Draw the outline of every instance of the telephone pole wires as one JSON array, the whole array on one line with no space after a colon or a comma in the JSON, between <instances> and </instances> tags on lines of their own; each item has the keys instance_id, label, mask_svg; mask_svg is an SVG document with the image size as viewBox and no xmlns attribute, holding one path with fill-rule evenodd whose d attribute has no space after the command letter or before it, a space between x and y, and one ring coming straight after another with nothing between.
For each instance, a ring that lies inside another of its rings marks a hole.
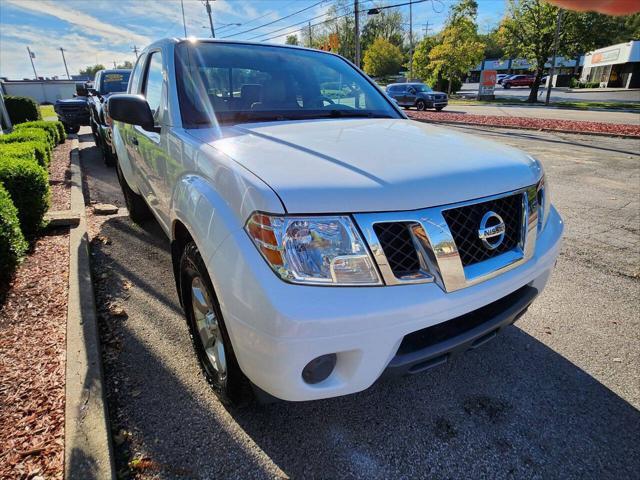
<instances>
[{"instance_id":1,"label":"telephone pole wires","mask_svg":"<svg viewBox=\"0 0 640 480\"><path fill-rule=\"evenodd\" d=\"M61 52L63 61L65 68L66 74L68 79L71 79L68 69L64 53L64 48L60 47L59 49Z\"/></svg>"}]
</instances>

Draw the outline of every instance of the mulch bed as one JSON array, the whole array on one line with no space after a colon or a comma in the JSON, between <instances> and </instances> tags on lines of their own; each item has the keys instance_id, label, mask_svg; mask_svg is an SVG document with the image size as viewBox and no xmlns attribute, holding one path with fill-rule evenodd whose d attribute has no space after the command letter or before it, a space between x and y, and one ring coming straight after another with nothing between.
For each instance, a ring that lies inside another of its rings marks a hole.
<instances>
[{"instance_id":1,"label":"mulch bed","mask_svg":"<svg viewBox=\"0 0 640 480\"><path fill-rule=\"evenodd\" d=\"M64 470L64 433L66 332L69 262L69 229L50 230L33 243L29 255L19 267L11 283L0 288L0 431L0 478L33 479L37 478L62 479ZM69 140L64 144L57 146L53 153L50 166L51 210L70 209L70 153L73 143Z\"/></svg>"},{"instance_id":2,"label":"mulch bed","mask_svg":"<svg viewBox=\"0 0 640 480\"><path fill-rule=\"evenodd\" d=\"M67 140L64 144L59 145L54 151L49 168L51 196L51 210L66 210L70 208L70 192L71 186L70 181L71 177L70 162L70 154L72 146L71 140Z\"/></svg>"},{"instance_id":3,"label":"mulch bed","mask_svg":"<svg viewBox=\"0 0 640 480\"><path fill-rule=\"evenodd\" d=\"M406 111L407 115L415 120L438 123L444 122L518 128L576 133L592 133L610 135L640 136L640 126L597 122L533 118L521 117L466 114L462 113L422 111Z\"/></svg>"}]
</instances>

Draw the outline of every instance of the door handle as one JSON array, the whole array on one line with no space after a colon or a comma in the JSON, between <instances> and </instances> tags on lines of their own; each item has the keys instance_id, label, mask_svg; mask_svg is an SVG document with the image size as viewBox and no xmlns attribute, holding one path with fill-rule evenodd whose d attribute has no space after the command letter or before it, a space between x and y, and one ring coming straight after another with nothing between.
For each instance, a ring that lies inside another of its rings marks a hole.
<instances>
[{"instance_id":1,"label":"door handle","mask_svg":"<svg viewBox=\"0 0 640 480\"><path fill-rule=\"evenodd\" d=\"M138 141L136 137L132 137L132 144L137 146L138 145Z\"/></svg>"}]
</instances>

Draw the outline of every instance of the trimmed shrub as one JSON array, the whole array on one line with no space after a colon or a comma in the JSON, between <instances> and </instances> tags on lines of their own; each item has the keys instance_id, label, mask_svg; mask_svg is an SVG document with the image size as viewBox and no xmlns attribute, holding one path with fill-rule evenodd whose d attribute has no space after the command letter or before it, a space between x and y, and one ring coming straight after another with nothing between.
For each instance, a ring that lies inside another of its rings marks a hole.
<instances>
[{"instance_id":1,"label":"trimmed shrub","mask_svg":"<svg viewBox=\"0 0 640 480\"><path fill-rule=\"evenodd\" d=\"M43 132L45 135L46 140L51 148L52 150L57 144L57 129L52 130L39 127L28 127L20 128L20 124L14 128L14 132L32 132L36 131Z\"/></svg>"},{"instance_id":2,"label":"trimmed shrub","mask_svg":"<svg viewBox=\"0 0 640 480\"><path fill-rule=\"evenodd\" d=\"M42 120L41 114L37 104L33 99L27 97L7 96L4 99L5 105L12 123L14 125L30 121Z\"/></svg>"},{"instance_id":3,"label":"trimmed shrub","mask_svg":"<svg viewBox=\"0 0 640 480\"><path fill-rule=\"evenodd\" d=\"M59 139L59 143L65 143L66 139L66 133L64 125L61 121L56 121L54 122L58 130L60 141Z\"/></svg>"},{"instance_id":4,"label":"trimmed shrub","mask_svg":"<svg viewBox=\"0 0 640 480\"><path fill-rule=\"evenodd\" d=\"M49 135L53 140L55 142L54 145L64 142L64 137L60 135L60 132L57 124L62 122L50 121L33 121L31 122L26 122L15 126L15 130L22 130L26 128L38 128L47 131Z\"/></svg>"},{"instance_id":5,"label":"trimmed shrub","mask_svg":"<svg viewBox=\"0 0 640 480\"><path fill-rule=\"evenodd\" d=\"M46 148L50 159L52 148L47 132L40 129L27 128L25 129L18 130L6 135L0 135L0 144L5 143L27 142L32 141L41 142Z\"/></svg>"},{"instance_id":6,"label":"trimmed shrub","mask_svg":"<svg viewBox=\"0 0 640 480\"><path fill-rule=\"evenodd\" d=\"M17 159L29 159L37 161L37 163L46 168L48 167L50 160L48 152L48 146L40 142L30 141L28 142L0 143L0 162L1 162L10 158Z\"/></svg>"},{"instance_id":7,"label":"trimmed shrub","mask_svg":"<svg viewBox=\"0 0 640 480\"><path fill-rule=\"evenodd\" d=\"M4 185L18 211L18 217L23 234L28 238L36 235L41 228L44 216L49 206L49 185L47 171L41 166L31 160L9 159L0 163L0 184Z\"/></svg>"},{"instance_id":8,"label":"trimmed shrub","mask_svg":"<svg viewBox=\"0 0 640 480\"><path fill-rule=\"evenodd\" d=\"M9 281L16 267L27 250L28 246L21 231L16 209L7 190L0 184L0 285Z\"/></svg>"}]
</instances>

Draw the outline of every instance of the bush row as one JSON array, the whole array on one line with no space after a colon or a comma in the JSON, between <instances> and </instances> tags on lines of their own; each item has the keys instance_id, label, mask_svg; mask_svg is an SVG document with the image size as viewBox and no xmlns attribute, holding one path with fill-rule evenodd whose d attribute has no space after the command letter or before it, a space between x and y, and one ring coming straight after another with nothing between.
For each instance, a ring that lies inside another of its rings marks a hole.
<instances>
[{"instance_id":1,"label":"bush row","mask_svg":"<svg viewBox=\"0 0 640 480\"><path fill-rule=\"evenodd\" d=\"M14 125L30 121L42 120L41 113L37 103L32 99L27 97L9 96L5 96L4 100L7 111L12 124Z\"/></svg>"},{"instance_id":2,"label":"bush row","mask_svg":"<svg viewBox=\"0 0 640 480\"><path fill-rule=\"evenodd\" d=\"M0 282L6 282L26 251L27 245L25 239L33 239L42 227L44 215L49 207L50 192L49 188L48 167L51 157L52 150L57 144L65 141L66 134L61 122L30 121L15 125L14 132L6 135L0 135Z\"/></svg>"}]
</instances>

